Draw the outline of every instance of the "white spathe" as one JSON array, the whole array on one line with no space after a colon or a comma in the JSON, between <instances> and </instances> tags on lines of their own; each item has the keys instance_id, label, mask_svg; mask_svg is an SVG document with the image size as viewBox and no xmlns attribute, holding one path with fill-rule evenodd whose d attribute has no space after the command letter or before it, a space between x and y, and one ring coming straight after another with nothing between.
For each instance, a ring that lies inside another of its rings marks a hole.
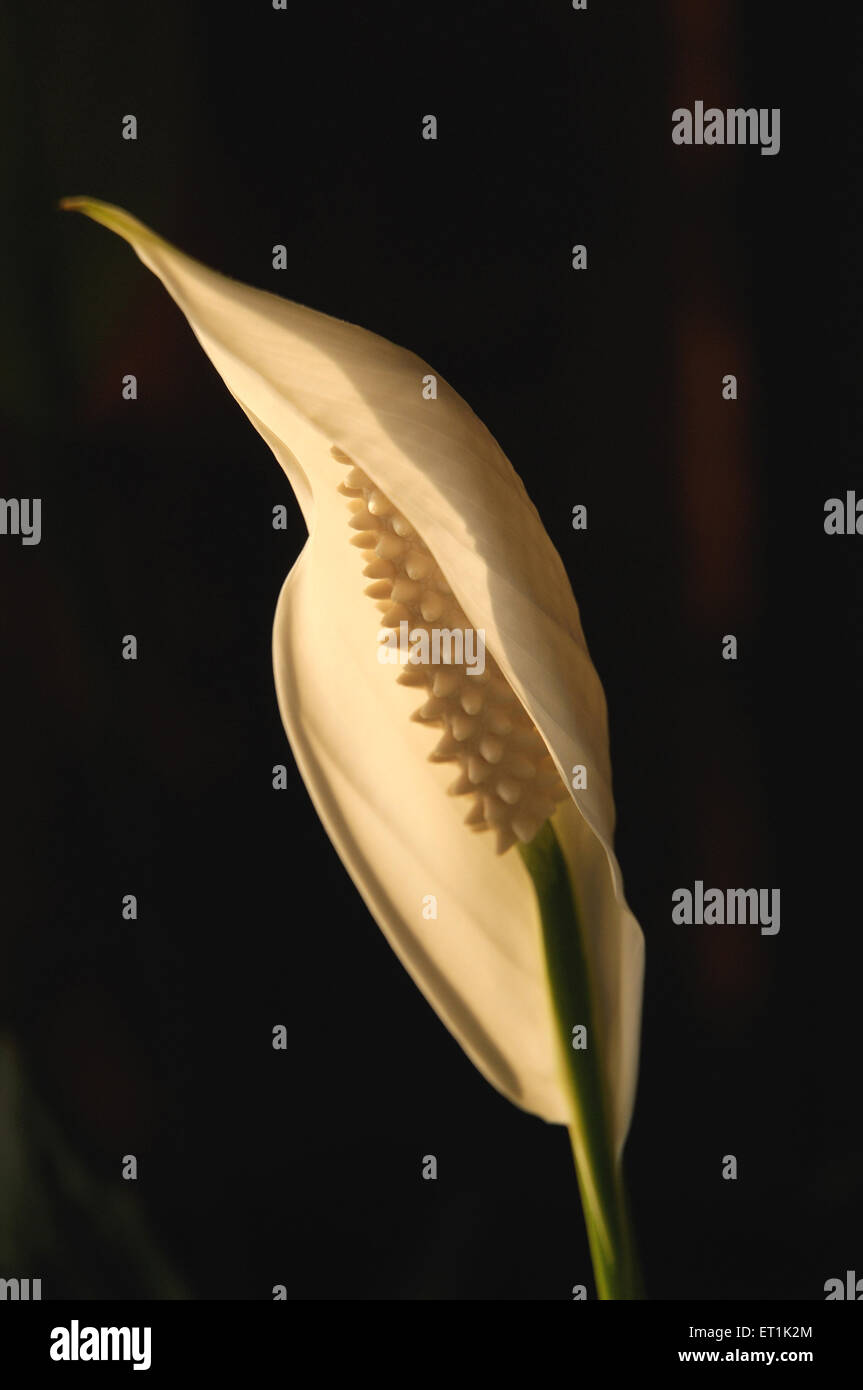
<instances>
[{"instance_id":1,"label":"white spathe","mask_svg":"<svg viewBox=\"0 0 863 1390\"><path fill-rule=\"evenodd\" d=\"M417 692L396 683L395 668L377 661L377 614L364 593L361 555L349 542L345 501L336 489L346 473L332 448L347 454L397 507L428 546L463 609L539 730L568 789L574 764L588 768L588 788L570 792L552 819L577 890L585 930L617 1153L621 1151L632 1112L638 1061L644 951L641 930L625 903L613 842L614 814L604 694L590 659L565 569L516 473L489 432L461 398L438 376L437 400L423 399L422 378L432 370L423 360L373 333L224 277L178 251L122 210L81 197L63 201L123 236L171 293L227 387L272 449L294 488L310 535L279 596L272 638L279 708L298 765L323 824L366 904L414 980L481 1072L510 1100L552 1122L572 1123L555 1037L537 907L530 877L516 851L497 856L490 838L465 829L461 801L446 794L452 771L428 760L435 732L410 720ZM423 898L432 893L439 900L436 920L422 917Z\"/></svg>"}]
</instances>

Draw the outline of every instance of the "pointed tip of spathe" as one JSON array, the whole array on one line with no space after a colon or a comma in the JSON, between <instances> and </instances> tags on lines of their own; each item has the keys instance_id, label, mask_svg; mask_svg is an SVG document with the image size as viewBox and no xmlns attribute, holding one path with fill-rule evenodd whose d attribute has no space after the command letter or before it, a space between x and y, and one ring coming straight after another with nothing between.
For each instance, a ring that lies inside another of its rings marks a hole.
<instances>
[{"instance_id":1,"label":"pointed tip of spathe","mask_svg":"<svg viewBox=\"0 0 863 1390\"><path fill-rule=\"evenodd\" d=\"M152 243L161 242L161 238L123 209L115 205L88 196L76 195L61 198L58 202L58 209L66 211L78 211L130 242L149 240Z\"/></svg>"},{"instance_id":2,"label":"pointed tip of spathe","mask_svg":"<svg viewBox=\"0 0 863 1390\"><path fill-rule=\"evenodd\" d=\"M101 221L107 225L109 218L118 221L129 218L128 214L118 207L84 195L75 195L60 198L57 205L60 210L69 211L79 211L97 221Z\"/></svg>"}]
</instances>

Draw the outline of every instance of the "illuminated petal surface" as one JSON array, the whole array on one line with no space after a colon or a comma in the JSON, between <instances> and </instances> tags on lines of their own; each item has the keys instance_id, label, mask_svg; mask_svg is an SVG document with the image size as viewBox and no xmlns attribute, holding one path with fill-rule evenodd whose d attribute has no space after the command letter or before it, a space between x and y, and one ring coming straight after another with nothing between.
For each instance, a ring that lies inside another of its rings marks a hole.
<instances>
[{"instance_id":1,"label":"illuminated petal surface","mask_svg":"<svg viewBox=\"0 0 863 1390\"><path fill-rule=\"evenodd\" d=\"M437 399L423 399L422 379L432 371L419 357L368 331L230 280L185 256L121 210L84 199L66 201L126 238L175 299L229 390L271 447L295 490L310 536L278 599L273 638L275 677L281 715L303 778L327 832L375 919L422 991L482 1073L513 1102L555 1123L571 1120L556 1049L536 901L527 871L515 849L497 852L534 824L518 807L529 805L531 776L556 768L554 825L571 873L584 922L616 1147L621 1148L631 1116L637 1067L643 968L643 935L625 903L612 843L614 816L604 695L587 649L565 569L517 475L486 428L453 390L437 377ZM463 679L455 698L444 679L433 690L397 683L398 667L378 661L379 623L436 612L438 601L424 573L428 564L441 579L442 601L484 634L491 665L526 732L526 756L520 758L498 707L499 734L490 726L488 684ZM492 779L490 798L447 793L471 784L471 774ZM570 790L571 768L587 767L587 790ZM549 756L544 769L534 761L533 728ZM437 918L423 917L426 896L437 898ZM457 743L456 761L430 761L433 748L448 758ZM540 425L535 436L538 457L547 444ZM393 531L393 509L407 537ZM463 825L467 810L480 830Z\"/></svg>"}]
</instances>

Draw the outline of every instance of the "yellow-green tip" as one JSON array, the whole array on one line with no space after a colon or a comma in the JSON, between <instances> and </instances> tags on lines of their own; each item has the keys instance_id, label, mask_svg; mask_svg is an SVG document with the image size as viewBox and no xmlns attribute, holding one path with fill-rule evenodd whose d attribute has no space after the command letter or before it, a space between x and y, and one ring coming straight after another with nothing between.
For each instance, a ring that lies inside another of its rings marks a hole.
<instances>
[{"instance_id":1,"label":"yellow-green tip","mask_svg":"<svg viewBox=\"0 0 863 1390\"><path fill-rule=\"evenodd\" d=\"M131 242L146 240L153 242L162 242L160 238L142 223L125 211L117 206L84 196L73 196L59 199L59 209L80 212Z\"/></svg>"}]
</instances>

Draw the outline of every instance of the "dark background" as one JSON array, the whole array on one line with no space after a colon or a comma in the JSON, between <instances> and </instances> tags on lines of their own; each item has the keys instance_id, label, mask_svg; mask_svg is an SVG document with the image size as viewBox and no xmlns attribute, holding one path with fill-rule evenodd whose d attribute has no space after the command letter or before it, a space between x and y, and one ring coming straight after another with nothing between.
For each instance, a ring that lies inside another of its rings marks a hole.
<instances>
[{"instance_id":1,"label":"dark background","mask_svg":"<svg viewBox=\"0 0 863 1390\"><path fill-rule=\"evenodd\" d=\"M277 1282L295 1299L560 1299L591 1274L566 1135L507 1104L472 1068L391 954L330 847L297 774L276 712L269 635L277 592L305 537L282 471L226 392L165 292L116 237L55 207L58 197L83 193L117 203L214 268L368 327L419 352L471 403L520 472L569 570L610 709L621 866L648 943L643 1064L627 1167L650 1296L657 1299L822 1299L825 1280L863 1267L861 1235L859 738L862 538L824 536L823 502L863 483L859 446L859 19L776 3L503 4L230 5L8 4L0 32L3 496L42 496L42 544L0 538L4 810L0 995L0 1274L42 1276L45 1296L268 1298ZM671 109L704 103L782 108L781 152L672 146ZM670 893L699 877L709 885L780 887L782 931L672 925ZM288 534L271 530L271 508L283 501L293 519ZM587 243L588 272L570 270L572 243ZM139 661L120 660L122 635L138 635ZM138 894L139 921L121 920L121 896ZM721 401L724 373L738 374L740 400ZM588 504L589 531L571 531L574 503ZM125 1153L138 1156L138 1184L120 1180ZM421 1181L424 1153L439 1157L439 1181ZM289 764L289 790L270 789L276 762ZM725 633L739 637L737 664L720 659ZM419 138L425 113L439 117L437 143ZM139 401L120 399L124 373L137 374ZM138 142L120 138L124 114L138 116ZM288 1051L272 1051L274 1024L288 1026ZM287 245L289 270L272 270L274 243ZM737 1182L720 1178L726 1153L739 1161Z\"/></svg>"}]
</instances>

